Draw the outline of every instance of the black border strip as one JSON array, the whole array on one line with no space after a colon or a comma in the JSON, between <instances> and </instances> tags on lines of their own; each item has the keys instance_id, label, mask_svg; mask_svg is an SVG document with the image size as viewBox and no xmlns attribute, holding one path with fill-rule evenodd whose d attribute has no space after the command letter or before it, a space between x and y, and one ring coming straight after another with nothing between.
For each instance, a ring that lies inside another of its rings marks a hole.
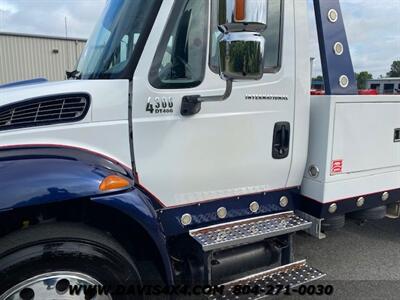
<instances>
[{"instance_id":1,"label":"black border strip","mask_svg":"<svg viewBox=\"0 0 400 300\"><path fill-rule=\"evenodd\" d=\"M320 218L329 218L354 212L368 209L395 203L400 201L400 188L375 193L366 195L360 195L358 196L330 202L328 203L322 203L313 199L300 195L299 194L298 201L298 206L300 210L315 217ZM356 203L361 196L365 199L365 203L362 207L358 207ZM337 206L337 211L334 213L329 213L329 208L334 202ZM389 199L385 201L382 200L382 196L384 192L389 192Z\"/></svg>"}]
</instances>

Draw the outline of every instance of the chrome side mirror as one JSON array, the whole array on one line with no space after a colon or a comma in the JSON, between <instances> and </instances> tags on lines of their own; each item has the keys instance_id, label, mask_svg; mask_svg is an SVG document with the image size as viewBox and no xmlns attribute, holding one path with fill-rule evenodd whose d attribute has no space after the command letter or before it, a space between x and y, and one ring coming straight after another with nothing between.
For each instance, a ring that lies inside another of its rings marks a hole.
<instances>
[{"instance_id":1,"label":"chrome side mirror","mask_svg":"<svg viewBox=\"0 0 400 300\"><path fill-rule=\"evenodd\" d=\"M265 39L260 33L252 32L236 32L232 33L227 33L222 36L219 42L220 76L223 80L259 80L262 78L264 69L264 49Z\"/></svg>"},{"instance_id":2,"label":"chrome side mirror","mask_svg":"<svg viewBox=\"0 0 400 300\"><path fill-rule=\"evenodd\" d=\"M220 30L223 34L219 41L220 77L225 80L259 80L263 77L264 61L264 50L265 40L261 34L267 28L267 22L268 0L219 0L218 4L219 18L218 22Z\"/></svg>"},{"instance_id":3,"label":"chrome side mirror","mask_svg":"<svg viewBox=\"0 0 400 300\"><path fill-rule=\"evenodd\" d=\"M232 82L240 80L260 80L264 72L264 54L265 40L261 33L267 28L268 0L214 0L218 5L218 28L223 33L218 42L219 46L220 76L226 83L226 89L224 95L210 96L203 97L199 95L184 96L182 100L181 113L184 116L191 116L200 112L202 102L219 101L223 101L230 97L232 90Z\"/></svg>"}]
</instances>

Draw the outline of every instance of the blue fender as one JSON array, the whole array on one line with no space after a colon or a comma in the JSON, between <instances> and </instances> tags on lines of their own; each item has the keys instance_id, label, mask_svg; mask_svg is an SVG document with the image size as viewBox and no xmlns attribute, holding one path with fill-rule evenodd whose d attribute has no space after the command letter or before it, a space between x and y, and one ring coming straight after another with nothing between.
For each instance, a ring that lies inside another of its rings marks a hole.
<instances>
[{"instance_id":1,"label":"blue fender","mask_svg":"<svg viewBox=\"0 0 400 300\"><path fill-rule=\"evenodd\" d=\"M167 284L173 284L174 282L172 266L167 248L166 237L162 229L161 224L158 220L156 212L151 204L151 200L142 192L136 188L131 191L121 194L96 197L92 197L92 201L118 210L139 223L147 232L157 247L161 257L163 264L167 281ZM140 241L136 242L140 245Z\"/></svg>"},{"instance_id":2,"label":"blue fender","mask_svg":"<svg viewBox=\"0 0 400 300\"><path fill-rule=\"evenodd\" d=\"M167 251L166 240L155 210L151 204L151 200L147 196L134 186L134 177L131 170L119 163L109 158L83 149L63 146L24 146L0 149L0 212L21 208L85 198L89 200L115 209L139 223L149 235L157 247L163 261L169 285L173 283L173 278L170 259ZM99 190L99 185L106 176L120 174L132 182L131 189L107 194Z\"/></svg>"},{"instance_id":3,"label":"blue fender","mask_svg":"<svg viewBox=\"0 0 400 300\"><path fill-rule=\"evenodd\" d=\"M82 149L67 147L33 146L26 147L8 148L0 150L0 189L1 193L0 202L0 211L30 206L57 202L74 199L94 196L103 193L99 190L99 186L104 178L110 175L120 174L133 182L132 172L120 164L107 158Z\"/></svg>"}]
</instances>

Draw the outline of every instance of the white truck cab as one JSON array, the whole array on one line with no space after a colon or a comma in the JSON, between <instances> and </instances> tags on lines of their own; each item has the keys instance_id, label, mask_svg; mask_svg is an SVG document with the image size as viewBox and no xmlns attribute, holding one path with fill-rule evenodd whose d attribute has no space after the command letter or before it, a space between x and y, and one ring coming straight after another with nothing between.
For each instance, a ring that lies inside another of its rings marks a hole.
<instances>
[{"instance_id":1,"label":"white truck cab","mask_svg":"<svg viewBox=\"0 0 400 300\"><path fill-rule=\"evenodd\" d=\"M367 219L398 213L400 197L400 96L358 96L352 63L339 2L314 0L326 91L326 96L310 97L310 65L307 2L291 0L146 0L110 0L87 45L74 72L68 73L71 80L60 82L24 82L8 84L0 88L0 189L3 195L0 201L0 299L61 299L69 287L76 285L126 286L195 284L222 287L212 299L249 295L234 294L236 287L250 285L267 287L277 281L287 289L321 278L324 274L303 261L294 261L292 235L302 229L317 237L323 237L322 226L343 223L346 215ZM117 295L114 289L105 299L130 299L144 295L136 290Z\"/></svg>"}]
</instances>

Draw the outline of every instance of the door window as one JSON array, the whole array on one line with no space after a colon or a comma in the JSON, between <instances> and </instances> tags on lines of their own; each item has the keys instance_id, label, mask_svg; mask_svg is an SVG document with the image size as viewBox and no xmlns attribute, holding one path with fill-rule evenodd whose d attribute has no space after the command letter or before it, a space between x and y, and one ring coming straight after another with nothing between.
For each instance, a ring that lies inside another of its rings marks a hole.
<instances>
[{"instance_id":1,"label":"door window","mask_svg":"<svg viewBox=\"0 0 400 300\"><path fill-rule=\"evenodd\" d=\"M149 80L153 87L162 89L185 88L191 88L199 85L202 81L204 76L206 60L208 17L208 1L189 0L183 1L176 1L173 11L155 55L149 75Z\"/></svg>"}]
</instances>

